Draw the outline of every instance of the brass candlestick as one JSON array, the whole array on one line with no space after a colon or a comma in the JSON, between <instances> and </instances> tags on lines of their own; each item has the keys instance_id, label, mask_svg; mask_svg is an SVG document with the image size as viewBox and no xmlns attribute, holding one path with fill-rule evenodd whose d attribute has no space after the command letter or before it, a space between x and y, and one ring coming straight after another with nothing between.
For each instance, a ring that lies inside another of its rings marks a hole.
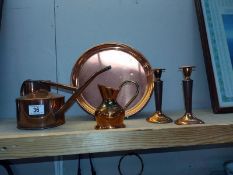
<instances>
[{"instance_id":1,"label":"brass candlestick","mask_svg":"<svg viewBox=\"0 0 233 175\"><path fill-rule=\"evenodd\" d=\"M168 117L164 114L162 112L162 97L163 85L163 81L159 78L161 78L162 72L166 69L162 69L158 68L159 69L154 69L155 82L154 83L154 95L155 99L156 111L153 115L148 118L147 119L148 122L161 124L170 123L172 122L172 119Z\"/></svg>"},{"instance_id":2,"label":"brass candlestick","mask_svg":"<svg viewBox=\"0 0 233 175\"><path fill-rule=\"evenodd\" d=\"M186 112L185 113L182 117L175 121L175 124L180 125L200 124L201 124L205 123L201 120L195 117L192 112L192 93L193 81L190 77L192 72L195 67L196 66L184 66L178 69L182 70L184 76L183 85L183 92L184 96L185 108Z\"/></svg>"}]
</instances>

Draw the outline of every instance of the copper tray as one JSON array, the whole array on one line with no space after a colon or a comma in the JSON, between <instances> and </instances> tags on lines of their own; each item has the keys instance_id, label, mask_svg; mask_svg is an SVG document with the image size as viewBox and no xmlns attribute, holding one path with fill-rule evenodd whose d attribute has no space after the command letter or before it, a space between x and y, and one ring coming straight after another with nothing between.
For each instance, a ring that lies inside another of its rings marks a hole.
<instances>
[{"instance_id":1,"label":"copper tray","mask_svg":"<svg viewBox=\"0 0 233 175\"><path fill-rule=\"evenodd\" d=\"M98 70L106 66L111 65L112 69L102 74L95 79L86 89L77 100L78 103L84 110L93 115L96 109L100 104L102 100L100 93L97 87L98 84L102 84L114 88L118 88L123 81L128 80L136 81L139 85L139 93L137 97L133 102L126 110L126 118L136 113L142 109L146 104L150 98L153 90L153 72L149 63L141 53L134 49L126 45L117 43L106 43L94 47L86 51L77 61L74 66L72 70L71 77L71 81L72 85L78 87L84 84L90 76ZM122 89L117 99L118 103L123 106L131 99L135 92L135 86L129 85Z\"/></svg>"}]
</instances>

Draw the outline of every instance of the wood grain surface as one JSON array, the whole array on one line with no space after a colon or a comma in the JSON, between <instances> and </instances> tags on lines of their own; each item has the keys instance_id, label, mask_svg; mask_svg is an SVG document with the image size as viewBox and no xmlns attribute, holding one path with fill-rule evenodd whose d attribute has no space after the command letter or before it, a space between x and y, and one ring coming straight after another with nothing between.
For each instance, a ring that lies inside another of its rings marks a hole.
<instances>
[{"instance_id":1,"label":"wood grain surface","mask_svg":"<svg viewBox=\"0 0 233 175\"><path fill-rule=\"evenodd\" d=\"M140 114L125 120L126 128L120 129L98 130L94 130L95 121L85 117L77 117L69 120L63 125L59 127L42 130L20 130L16 128L16 121L2 120L0 122L0 160L7 159L14 159L38 157L87 153L107 152L129 150L139 150L157 148L167 148L215 144L232 143L233 141L233 114L214 114L209 110L203 110L195 111L194 109L194 114L204 121L206 124L183 126L178 126L173 123L167 124L158 124L148 123L145 119L151 114ZM175 120L184 113L168 113L169 116Z\"/></svg>"}]
</instances>

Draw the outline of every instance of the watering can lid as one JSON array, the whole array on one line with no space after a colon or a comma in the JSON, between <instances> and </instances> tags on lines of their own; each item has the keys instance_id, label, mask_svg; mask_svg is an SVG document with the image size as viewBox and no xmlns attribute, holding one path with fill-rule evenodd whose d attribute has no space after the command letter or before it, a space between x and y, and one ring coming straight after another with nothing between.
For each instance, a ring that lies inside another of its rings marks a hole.
<instances>
[{"instance_id":1,"label":"watering can lid","mask_svg":"<svg viewBox=\"0 0 233 175\"><path fill-rule=\"evenodd\" d=\"M63 98L65 97L60 95L53 93L52 93L46 90L42 89L39 90L31 93L30 93L24 96L19 97L18 100L31 100L46 99L52 99L61 98L63 97Z\"/></svg>"}]
</instances>

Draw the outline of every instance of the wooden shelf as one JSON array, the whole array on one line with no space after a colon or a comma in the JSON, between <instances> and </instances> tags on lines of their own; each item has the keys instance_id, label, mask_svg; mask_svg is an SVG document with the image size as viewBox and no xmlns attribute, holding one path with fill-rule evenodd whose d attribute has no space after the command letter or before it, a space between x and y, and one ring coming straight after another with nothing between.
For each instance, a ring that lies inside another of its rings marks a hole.
<instances>
[{"instance_id":1,"label":"wooden shelf","mask_svg":"<svg viewBox=\"0 0 233 175\"><path fill-rule=\"evenodd\" d=\"M184 126L178 126L173 123L159 125L146 122L147 114L141 114L137 116L133 116L125 120L126 128L121 129L99 130L94 130L95 122L91 117L77 117L73 119L67 120L66 124L58 127L44 130L28 131L30 130L20 130L16 128L16 121L2 120L0 122L0 160L7 159L14 159L38 157L75 154L105 152L129 150L160 148L179 147L216 144L233 143L233 114L214 114L209 110L194 110L194 113L201 119L205 121L205 124ZM180 117L183 113L179 113L167 114L175 120Z\"/></svg>"}]
</instances>

